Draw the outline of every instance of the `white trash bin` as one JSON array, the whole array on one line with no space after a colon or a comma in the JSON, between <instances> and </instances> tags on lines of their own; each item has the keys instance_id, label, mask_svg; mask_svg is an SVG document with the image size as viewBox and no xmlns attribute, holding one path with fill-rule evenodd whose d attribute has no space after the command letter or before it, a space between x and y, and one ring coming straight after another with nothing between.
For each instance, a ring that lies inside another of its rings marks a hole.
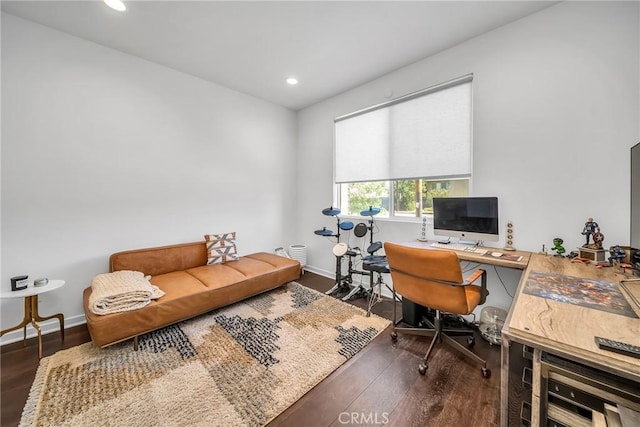
<instances>
[{"instance_id":1,"label":"white trash bin","mask_svg":"<svg viewBox=\"0 0 640 427\"><path fill-rule=\"evenodd\" d=\"M306 245L302 245L296 244L298 245L289 245L289 254L292 259L296 260L301 264L302 274L304 274L304 268L307 263L307 249Z\"/></svg>"}]
</instances>

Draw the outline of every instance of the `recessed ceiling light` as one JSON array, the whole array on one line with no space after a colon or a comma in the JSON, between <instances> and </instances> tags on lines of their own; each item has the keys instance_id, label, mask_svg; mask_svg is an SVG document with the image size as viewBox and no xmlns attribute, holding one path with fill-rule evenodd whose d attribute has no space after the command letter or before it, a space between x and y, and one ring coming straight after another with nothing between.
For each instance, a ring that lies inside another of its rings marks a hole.
<instances>
[{"instance_id":1,"label":"recessed ceiling light","mask_svg":"<svg viewBox=\"0 0 640 427\"><path fill-rule=\"evenodd\" d=\"M109 6L111 8L118 11L124 11L126 10L126 6L124 4L121 0L103 0L105 4Z\"/></svg>"},{"instance_id":2,"label":"recessed ceiling light","mask_svg":"<svg viewBox=\"0 0 640 427\"><path fill-rule=\"evenodd\" d=\"M290 85L297 85L299 80L293 77L290 77L286 79L286 83Z\"/></svg>"}]
</instances>

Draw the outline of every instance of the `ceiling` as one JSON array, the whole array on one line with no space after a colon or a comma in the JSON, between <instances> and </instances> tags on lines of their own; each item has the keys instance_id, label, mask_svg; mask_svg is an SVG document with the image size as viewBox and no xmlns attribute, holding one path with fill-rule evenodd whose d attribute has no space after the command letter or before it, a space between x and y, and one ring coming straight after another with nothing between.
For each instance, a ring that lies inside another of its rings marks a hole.
<instances>
[{"instance_id":1,"label":"ceiling","mask_svg":"<svg viewBox=\"0 0 640 427\"><path fill-rule=\"evenodd\" d=\"M250 1L126 1L126 12L115 12L100 1L1 1L3 11L224 86L297 111L486 32L557 3L545 1ZM296 76L300 82L297 86L286 85L285 78Z\"/></svg>"}]
</instances>

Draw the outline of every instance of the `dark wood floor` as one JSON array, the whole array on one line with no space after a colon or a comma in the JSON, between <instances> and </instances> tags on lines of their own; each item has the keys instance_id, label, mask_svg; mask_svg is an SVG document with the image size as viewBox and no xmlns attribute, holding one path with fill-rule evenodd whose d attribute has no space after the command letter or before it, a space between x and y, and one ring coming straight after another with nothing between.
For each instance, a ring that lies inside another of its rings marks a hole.
<instances>
[{"instance_id":1,"label":"dark wood floor","mask_svg":"<svg viewBox=\"0 0 640 427\"><path fill-rule=\"evenodd\" d=\"M426 376L419 375L417 367L427 348L430 338L407 335L400 335L396 343L391 342L391 327L378 336L364 349L338 369L269 424L269 426L326 426L361 425L418 426L499 426L500 347L489 344L478 336L476 340L475 351L487 360L492 372L490 379L482 378L479 366L461 356L445 345L435 346ZM17 426L38 366L36 339L29 339L25 348L20 342L2 346L0 358L1 400L1 426ZM61 349L72 347L90 341L85 325L66 329L65 342L61 344L59 333L47 334L43 339L43 355L48 356ZM308 272L298 281L304 285L323 292L331 288L332 280ZM373 313L391 319L393 307L392 301L384 301L374 306ZM351 303L366 309L366 299L356 299Z\"/></svg>"}]
</instances>

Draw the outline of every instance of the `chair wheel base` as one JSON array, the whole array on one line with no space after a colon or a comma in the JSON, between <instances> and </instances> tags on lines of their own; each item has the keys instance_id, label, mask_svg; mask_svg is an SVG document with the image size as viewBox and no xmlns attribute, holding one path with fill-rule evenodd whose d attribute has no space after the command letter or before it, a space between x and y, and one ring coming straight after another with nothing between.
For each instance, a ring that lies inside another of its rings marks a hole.
<instances>
[{"instance_id":1,"label":"chair wheel base","mask_svg":"<svg viewBox=\"0 0 640 427\"><path fill-rule=\"evenodd\" d=\"M483 367L482 369L481 367L481 373L483 378L489 378L491 375L491 370Z\"/></svg>"},{"instance_id":2,"label":"chair wheel base","mask_svg":"<svg viewBox=\"0 0 640 427\"><path fill-rule=\"evenodd\" d=\"M397 331L396 333L395 331L391 333L391 337L393 342L396 342L398 337Z\"/></svg>"},{"instance_id":3,"label":"chair wheel base","mask_svg":"<svg viewBox=\"0 0 640 427\"><path fill-rule=\"evenodd\" d=\"M420 364L418 368L420 375L425 375L427 370L428 366L427 364Z\"/></svg>"}]
</instances>

